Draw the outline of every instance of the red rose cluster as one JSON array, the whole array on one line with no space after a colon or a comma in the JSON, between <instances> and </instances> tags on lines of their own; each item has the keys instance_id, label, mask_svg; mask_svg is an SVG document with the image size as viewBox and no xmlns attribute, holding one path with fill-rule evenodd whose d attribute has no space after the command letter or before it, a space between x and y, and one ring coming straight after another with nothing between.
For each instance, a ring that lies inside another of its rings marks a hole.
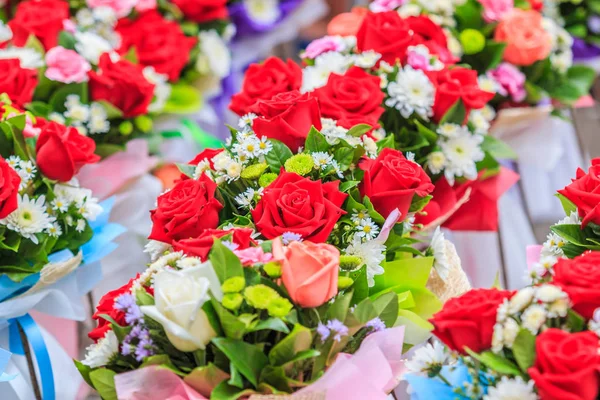
<instances>
[{"instance_id":1,"label":"red rose cluster","mask_svg":"<svg viewBox=\"0 0 600 400\"><path fill-rule=\"evenodd\" d=\"M575 204L579 215L583 220L581 225L584 227L591 222L600 225L600 158L594 158L587 173L580 168L577 171L576 177L571 184L558 192Z\"/></svg>"}]
</instances>

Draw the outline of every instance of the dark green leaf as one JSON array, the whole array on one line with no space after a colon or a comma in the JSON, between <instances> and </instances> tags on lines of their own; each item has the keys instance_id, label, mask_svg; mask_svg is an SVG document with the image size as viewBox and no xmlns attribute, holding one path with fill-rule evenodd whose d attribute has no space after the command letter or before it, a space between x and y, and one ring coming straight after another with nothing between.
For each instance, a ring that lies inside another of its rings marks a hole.
<instances>
[{"instance_id":1,"label":"dark green leaf","mask_svg":"<svg viewBox=\"0 0 600 400\"><path fill-rule=\"evenodd\" d=\"M286 160L293 156L293 154L287 146L281 142L273 139L269 139L273 146L272 150L267 153L265 157L271 171L271 172L279 174L280 170L283 166Z\"/></svg>"},{"instance_id":2,"label":"dark green leaf","mask_svg":"<svg viewBox=\"0 0 600 400\"><path fill-rule=\"evenodd\" d=\"M176 165L179 171L183 174L190 178L194 178L196 167L197 166L186 164L176 163Z\"/></svg>"},{"instance_id":3,"label":"dark green leaf","mask_svg":"<svg viewBox=\"0 0 600 400\"><path fill-rule=\"evenodd\" d=\"M371 126L367 124L358 124L349 129L347 133L348 135L356 137L360 137L368 132L372 129L372 126Z\"/></svg>"},{"instance_id":4,"label":"dark green leaf","mask_svg":"<svg viewBox=\"0 0 600 400\"><path fill-rule=\"evenodd\" d=\"M77 42L74 36L74 35L69 32L63 30L59 33L58 40L58 45L67 49L74 50L75 50L75 45Z\"/></svg>"},{"instance_id":5,"label":"dark green leaf","mask_svg":"<svg viewBox=\"0 0 600 400\"><path fill-rule=\"evenodd\" d=\"M220 304L216 299L212 298L211 303L217 315L224 333L226 337L234 339L241 339L245 333L245 323L239 320L236 316L231 313Z\"/></svg>"},{"instance_id":6,"label":"dark green leaf","mask_svg":"<svg viewBox=\"0 0 600 400\"><path fill-rule=\"evenodd\" d=\"M285 371L283 367L279 367L267 366L263 371L259 380L275 388L280 391L287 392L293 391L289 384Z\"/></svg>"},{"instance_id":7,"label":"dark green leaf","mask_svg":"<svg viewBox=\"0 0 600 400\"><path fill-rule=\"evenodd\" d=\"M500 140L492 136L488 135L483 135L484 139L481 145L482 150L488 153L496 159L502 160L507 159L516 159L517 155L507 144Z\"/></svg>"},{"instance_id":8,"label":"dark green leaf","mask_svg":"<svg viewBox=\"0 0 600 400\"><path fill-rule=\"evenodd\" d=\"M395 148L395 142L394 135L390 134L384 138L383 139L376 142L377 147L380 151L384 148Z\"/></svg>"},{"instance_id":9,"label":"dark green leaf","mask_svg":"<svg viewBox=\"0 0 600 400\"><path fill-rule=\"evenodd\" d=\"M123 112L112 104L104 100L95 101L95 102L101 105L104 109L106 113L107 117L107 119L115 119L122 118L123 116Z\"/></svg>"},{"instance_id":10,"label":"dark green leaf","mask_svg":"<svg viewBox=\"0 0 600 400\"><path fill-rule=\"evenodd\" d=\"M555 225L550 228L555 233L569 242L579 246L587 246L586 239L580 225L572 224L563 224L559 225Z\"/></svg>"},{"instance_id":11,"label":"dark green leaf","mask_svg":"<svg viewBox=\"0 0 600 400\"><path fill-rule=\"evenodd\" d=\"M94 387L103 400L118 400L117 394L115 388L114 378L117 373L113 371L105 368L100 368L90 372L89 377Z\"/></svg>"},{"instance_id":12,"label":"dark green leaf","mask_svg":"<svg viewBox=\"0 0 600 400\"><path fill-rule=\"evenodd\" d=\"M286 333L286 334L290 332L287 326L281 319L277 318L269 318L265 320L260 320L256 325L248 329L248 332L253 332L263 330L271 330Z\"/></svg>"},{"instance_id":13,"label":"dark green leaf","mask_svg":"<svg viewBox=\"0 0 600 400\"><path fill-rule=\"evenodd\" d=\"M466 114L466 110L464 105L461 99L459 99L448 109L440 121L440 125L446 123L452 123L462 125L465 120Z\"/></svg>"},{"instance_id":14,"label":"dark green leaf","mask_svg":"<svg viewBox=\"0 0 600 400\"><path fill-rule=\"evenodd\" d=\"M330 146L327 142L325 137L313 126L310 130L306 140L305 149L310 152L326 152Z\"/></svg>"},{"instance_id":15,"label":"dark green leaf","mask_svg":"<svg viewBox=\"0 0 600 400\"><path fill-rule=\"evenodd\" d=\"M578 313L571 309L569 309L567 315L567 325L571 328L571 332L578 332L583 331L586 327L586 322L584 318Z\"/></svg>"},{"instance_id":16,"label":"dark green leaf","mask_svg":"<svg viewBox=\"0 0 600 400\"><path fill-rule=\"evenodd\" d=\"M230 361L246 379L256 387L262 370L267 366L269 361L261 349L257 346L238 340L223 338L215 338L211 341L217 348L225 354Z\"/></svg>"},{"instance_id":17,"label":"dark green leaf","mask_svg":"<svg viewBox=\"0 0 600 400\"><path fill-rule=\"evenodd\" d=\"M560 193L556 193L555 195L560 201L564 211L567 216L569 216L572 212L576 212L577 208L575 204L573 203L567 198L561 194Z\"/></svg>"},{"instance_id":18,"label":"dark green leaf","mask_svg":"<svg viewBox=\"0 0 600 400\"><path fill-rule=\"evenodd\" d=\"M149 294L144 290L137 290L135 291L136 299L136 303L139 305L153 305L155 304L154 297Z\"/></svg>"},{"instance_id":19,"label":"dark green leaf","mask_svg":"<svg viewBox=\"0 0 600 400\"><path fill-rule=\"evenodd\" d=\"M388 292L376 298L373 302L373 306L378 315L379 318L385 323L386 327L393 327L398 317L398 311L399 307L398 302L398 295L394 292Z\"/></svg>"},{"instance_id":20,"label":"dark green leaf","mask_svg":"<svg viewBox=\"0 0 600 400\"><path fill-rule=\"evenodd\" d=\"M521 328L514 341L512 349L515 359L521 370L526 372L534 363L536 354L535 346L536 338L528 329Z\"/></svg>"},{"instance_id":21,"label":"dark green leaf","mask_svg":"<svg viewBox=\"0 0 600 400\"><path fill-rule=\"evenodd\" d=\"M334 154L334 158L338 163L342 172L348 169L354 158L354 148L343 147L336 150Z\"/></svg>"},{"instance_id":22,"label":"dark green leaf","mask_svg":"<svg viewBox=\"0 0 600 400\"><path fill-rule=\"evenodd\" d=\"M358 271L350 272L349 277L353 279L354 283L352 287L353 291L353 297L352 295L351 306L359 303L368 297L369 293L369 290L367 277L366 266L363 265Z\"/></svg>"},{"instance_id":23,"label":"dark green leaf","mask_svg":"<svg viewBox=\"0 0 600 400\"><path fill-rule=\"evenodd\" d=\"M230 363L230 378L228 381L229 384L238 388L243 389L244 387L243 378L242 376L236 368L234 363Z\"/></svg>"},{"instance_id":24,"label":"dark green leaf","mask_svg":"<svg viewBox=\"0 0 600 400\"><path fill-rule=\"evenodd\" d=\"M592 68L582 65L574 65L568 69L567 73L567 77L570 83L579 89L580 94L584 95L588 93L593 83L596 76L595 72Z\"/></svg>"},{"instance_id":25,"label":"dark green leaf","mask_svg":"<svg viewBox=\"0 0 600 400\"><path fill-rule=\"evenodd\" d=\"M415 213L421 211L430 201L433 196L429 195L424 197L420 197L416 195L413 198L409 211L411 213Z\"/></svg>"},{"instance_id":26,"label":"dark green leaf","mask_svg":"<svg viewBox=\"0 0 600 400\"><path fill-rule=\"evenodd\" d=\"M74 83L63 86L54 92L54 94L50 97L49 104L55 112L62 113L66 111L65 103L68 96L73 94L79 96L81 102L87 105L88 99L88 90L87 83Z\"/></svg>"},{"instance_id":27,"label":"dark green leaf","mask_svg":"<svg viewBox=\"0 0 600 400\"><path fill-rule=\"evenodd\" d=\"M340 321L345 321L353 294L351 291L342 295L338 295L334 302L330 305L327 311L326 318L327 320L331 320L336 319Z\"/></svg>"},{"instance_id":28,"label":"dark green leaf","mask_svg":"<svg viewBox=\"0 0 600 400\"><path fill-rule=\"evenodd\" d=\"M485 365L489 368L495 371L500 374L503 374L517 376L521 376L522 374L518 366L513 363L509 360L490 351L488 351L478 354L469 349L470 348L465 347L464 348L470 356L476 359Z\"/></svg>"},{"instance_id":29,"label":"dark green leaf","mask_svg":"<svg viewBox=\"0 0 600 400\"><path fill-rule=\"evenodd\" d=\"M357 186L362 182L359 181L345 181L340 184L339 189L341 192L345 192L344 193Z\"/></svg>"},{"instance_id":30,"label":"dark green leaf","mask_svg":"<svg viewBox=\"0 0 600 400\"><path fill-rule=\"evenodd\" d=\"M212 264L216 274L222 284L228 279L232 277L239 276L243 277L244 275L243 267L238 257L217 238L214 238L214 243L209 254L209 258Z\"/></svg>"},{"instance_id":31,"label":"dark green leaf","mask_svg":"<svg viewBox=\"0 0 600 400\"><path fill-rule=\"evenodd\" d=\"M297 323L290 334L289 334L272 348L268 357L270 364L274 366L280 366L293 360L299 352L305 351L310 349L312 341L312 335L311 330Z\"/></svg>"}]
</instances>

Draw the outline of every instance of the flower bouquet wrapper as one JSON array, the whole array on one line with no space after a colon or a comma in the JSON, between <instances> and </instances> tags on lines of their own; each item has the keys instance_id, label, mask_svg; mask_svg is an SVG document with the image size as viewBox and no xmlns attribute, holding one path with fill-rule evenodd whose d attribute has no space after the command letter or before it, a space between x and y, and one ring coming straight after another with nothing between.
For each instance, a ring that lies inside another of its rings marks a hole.
<instances>
[{"instance_id":1,"label":"flower bouquet wrapper","mask_svg":"<svg viewBox=\"0 0 600 400\"><path fill-rule=\"evenodd\" d=\"M444 303L451 298L459 296L471 289L471 285L467 276L461 265L461 261L458 255L455 247L450 241L446 240L445 243L445 251L449 266L450 271L448 277L444 281L434 269L431 271L429 280L426 287L433 292Z\"/></svg>"},{"instance_id":2,"label":"flower bouquet wrapper","mask_svg":"<svg viewBox=\"0 0 600 400\"><path fill-rule=\"evenodd\" d=\"M371 334L366 338L357 352L352 355L341 353L336 360L319 380L291 395L269 395L253 394L248 399L257 400L285 399L296 400L334 400L356 398L374 400L385 400L390 392L396 387L404 370L404 362L402 358L402 346L405 327L400 326ZM206 398L193 389L190 383L166 369L154 366L144 368L114 376L118 400L205 400Z\"/></svg>"}]
</instances>

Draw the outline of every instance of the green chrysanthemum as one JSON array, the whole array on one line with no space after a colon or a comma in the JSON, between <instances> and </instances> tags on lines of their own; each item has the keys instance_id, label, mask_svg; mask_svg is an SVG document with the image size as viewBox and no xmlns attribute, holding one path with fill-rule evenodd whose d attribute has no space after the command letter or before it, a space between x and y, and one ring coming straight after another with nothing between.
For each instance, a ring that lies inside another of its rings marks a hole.
<instances>
[{"instance_id":1,"label":"green chrysanthemum","mask_svg":"<svg viewBox=\"0 0 600 400\"><path fill-rule=\"evenodd\" d=\"M245 285L245 281L244 277L238 276L227 279L222 285L222 289L224 293L238 293L242 291L244 289Z\"/></svg>"},{"instance_id":2,"label":"green chrysanthemum","mask_svg":"<svg viewBox=\"0 0 600 400\"><path fill-rule=\"evenodd\" d=\"M224 295L222 302L223 307L227 309L232 311L236 311L240 308L242 304L244 299L242 295L238 293L228 293Z\"/></svg>"},{"instance_id":3,"label":"green chrysanthemum","mask_svg":"<svg viewBox=\"0 0 600 400\"><path fill-rule=\"evenodd\" d=\"M340 269L347 271L351 271L355 270L360 267L363 263L363 261L360 257L352 255L341 255L340 258Z\"/></svg>"},{"instance_id":4,"label":"green chrysanthemum","mask_svg":"<svg viewBox=\"0 0 600 400\"><path fill-rule=\"evenodd\" d=\"M260 178L266 169L268 168L267 164L261 163L257 164L255 164L248 166L242 171L241 176L244 179L252 180L256 180Z\"/></svg>"},{"instance_id":5,"label":"green chrysanthemum","mask_svg":"<svg viewBox=\"0 0 600 400\"><path fill-rule=\"evenodd\" d=\"M485 45L485 38L482 33L474 29L466 29L460 33L459 38L460 42L463 47L464 54L470 55L475 54L480 52L484 49Z\"/></svg>"},{"instance_id":6,"label":"green chrysanthemum","mask_svg":"<svg viewBox=\"0 0 600 400\"><path fill-rule=\"evenodd\" d=\"M259 185L264 188L271 184L276 178L277 180L278 175L274 173L264 173L259 179Z\"/></svg>"},{"instance_id":7,"label":"green chrysanthemum","mask_svg":"<svg viewBox=\"0 0 600 400\"><path fill-rule=\"evenodd\" d=\"M273 299L268 306L267 309L269 316L276 318L282 318L289 314L293 307L292 303L288 300L284 298L280 297L279 298Z\"/></svg>"},{"instance_id":8,"label":"green chrysanthemum","mask_svg":"<svg viewBox=\"0 0 600 400\"><path fill-rule=\"evenodd\" d=\"M297 154L285 161L284 167L287 172L293 172L299 175L304 176L308 174L312 171L314 167L314 163L313 159L310 155L306 154Z\"/></svg>"},{"instance_id":9,"label":"green chrysanthemum","mask_svg":"<svg viewBox=\"0 0 600 400\"><path fill-rule=\"evenodd\" d=\"M268 276L272 278L277 278L281 277L282 271L282 269L280 263L275 261L274 261L266 263L263 267L263 269Z\"/></svg>"},{"instance_id":10,"label":"green chrysanthemum","mask_svg":"<svg viewBox=\"0 0 600 400\"><path fill-rule=\"evenodd\" d=\"M244 292L244 296L248 303L253 307L259 309L267 309L270 303L274 300L280 298L279 294L272 288L262 284L251 286L247 287Z\"/></svg>"},{"instance_id":11,"label":"green chrysanthemum","mask_svg":"<svg viewBox=\"0 0 600 400\"><path fill-rule=\"evenodd\" d=\"M339 278L338 276L338 288L339 290L343 290L349 288L354 283L353 279L344 276L340 276Z\"/></svg>"}]
</instances>

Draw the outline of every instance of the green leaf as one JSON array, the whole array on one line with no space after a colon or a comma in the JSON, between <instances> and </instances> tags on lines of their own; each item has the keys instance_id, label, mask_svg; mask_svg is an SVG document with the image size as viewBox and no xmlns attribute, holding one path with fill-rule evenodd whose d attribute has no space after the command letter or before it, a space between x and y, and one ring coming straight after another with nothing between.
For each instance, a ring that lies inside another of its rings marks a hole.
<instances>
[{"instance_id":1,"label":"green leaf","mask_svg":"<svg viewBox=\"0 0 600 400\"><path fill-rule=\"evenodd\" d=\"M393 327L398 317L398 311L399 307L398 302L398 295L393 292L388 292L378 297L373 301L373 305L377 313L379 318L385 323L386 327Z\"/></svg>"},{"instance_id":2,"label":"green leaf","mask_svg":"<svg viewBox=\"0 0 600 400\"><path fill-rule=\"evenodd\" d=\"M137 52L135 46L131 46L128 50L127 53L122 56L124 59L134 64L138 64L139 62Z\"/></svg>"},{"instance_id":3,"label":"green leaf","mask_svg":"<svg viewBox=\"0 0 600 400\"><path fill-rule=\"evenodd\" d=\"M517 154L507 144L500 140L492 136L488 135L483 136L484 139L481 145L482 150L488 153L496 159L517 159Z\"/></svg>"},{"instance_id":4,"label":"green leaf","mask_svg":"<svg viewBox=\"0 0 600 400\"><path fill-rule=\"evenodd\" d=\"M327 142L325 137L313 126L310 130L305 143L305 149L309 152L325 152L331 147Z\"/></svg>"},{"instance_id":5,"label":"green leaf","mask_svg":"<svg viewBox=\"0 0 600 400\"><path fill-rule=\"evenodd\" d=\"M347 170L352 163L354 158L355 150L349 147L343 147L336 150L334 154L334 159L338 162L341 171Z\"/></svg>"},{"instance_id":6,"label":"green leaf","mask_svg":"<svg viewBox=\"0 0 600 400\"><path fill-rule=\"evenodd\" d=\"M349 136L360 137L368 132L372 129L372 126L371 126L367 124L358 124L349 129L347 133Z\"/></svg>"},{"instance_id":7,"label":"green leaf","mask_svg":"<svg viewBox=\"0 0 600 400\"><path fill-rule=\"evenodd\" d=\"M247 330L248 332L252 332L264 330L271 330L285 333L289 333L290 331L286 324L282 320L278 318L269 318L265 320L260 320L257 324Z\"/></svg>"},{"instance_id":8,"label":"green leaf","mask_svg":"<svg viewBox=\"0 0 600 400\"><path fill-rule=\"evenodd\" d=\"M459 99L448 109L440 121L440 125L446 123L452 123L462 125L465 120L466 114L466 110L462 100Z\"/></svg>"},{"instance_id":9,"label":"green leaf","mask_svg":"<svg viewBox=\"0 0 600 400\"><path fill-rule=\"evenodd\" d=\"M289 334L272 348L268 355L268 359L271 365L276 366L281 366L293 360L298 353L311 349L312 337L311 330L297 323L290 334Z\"/></svg>"},{"instance_id":10,"label":"green leaf","mask_svg":"<svg viewBox=\"0 0 600 400\"><path fill-rule=\"evenodd\" d=\"M478 56L478 59L485 60L485 64L483 68L486 71L494 68L499 65L503 58L505 48L506 48L507 43L497 42L493 40L488 40L484 49Z\"/></svg>"},{"instance_id":11,"label":"green leaf","mask_svg":"<svg viewBox=\"0 0 600 400\"><path fill-rule=\"evenodd\" d=\"M89 386L93 387L93 384L89 376L92 371L92 368L88 366L83 364L79 361L77 360L73 360L76 367L84 380Z\"/></svg>"},{"instance_id":12,"label":"green leaf","mask_svg":"<svg viewBox=\"0 0 600 400\"><path fill-rule=\"evenodd\" d=\"M196 112L202 108L203 102L201 93L195 88L191 86L183 84L176 84L171 86L171 91L170 96L165 105L162 111L163 113L182 114L187 114Z\"/></svg>"},{"instance_id":13,"label":"green leaf","mask_svg":"<svg viewBox=\"0 0 600 400\"><path fill-rule=\"evenodd\" d=\"M88 90L87 83L74 83L63 86L54 92L52 96L50 97L49 104L55 112L62 113L66 111L65 103L68 96L71 95L75 95L79 96L81 102L87 105L88 99Z\"/></svg>"},{"instance_id":14,"label":"green leaf","mask_svg":"<svg viewBox=\"0 0 600 400\"><path fill-rule=\"evenodd\" d=\"M214 243L209 254L209 259L212 264L216 274L222 284L229 278L239 276L244 277L243 267L238 257L217 238L214 238Z\"/></svg>"},{"instance_id":15,"label":"green leaf","mask_svg":"<svg viewBox=\"0 0 600 400\"><path fill-rule=\"evenodd\" d=\"M224 338L215 338L211 341L217 348L225 354L230 361L246 379L256 387L262 370L267 366L269 361L267 357L259 347L239 340Z\"/></svg>"},{"instance_id":16,"label":"green leaf","mask_svg":"<svg viewBox=\"0 0 600 400\"><path fill-rule=\"evenodd\" d=\"M115 388L114 378L117 373L113 371L105 368L100 368L90 372L89 377L94 387L103 400L118 400L117 394Z\"/></svg>"},{"instance_id":17,"label":"green leaf","mask_svg":"<svg viewBox=\"0 0 600 400\"><path fill-rule=\"evenodd\" d=\"M585 236L582 230L580 225L574 224L563 224L551 226L551 230L558 235L568 241L576 245L585 247L588 246Z\"/></svg>"},{"instance_id":18,"label":"green leaf","mask_svg":"<svg viewBox=\"0 0 600 400\"><path fill-rule=\"evenodd\" d=\"M224 333L226 337L234 339L241 339L245 333L246 326L244 322L240 321L236 316L231 313L226 309L215 299L211 297L211 303L214 309L219 320Z\"/></svg>"},{"instance_id":19,"label":"green leaf","mask_svg":"<svg viewBox=\"0 0 600 400\"><path fill-rule=\"evenodd\" d=\"M289 384L285 371L283 367L279 367L267 366L263 371L260 378L261 382L263 382L275 388L280 391L287 392L293 391Z\"/></svg>"},{"instance_id":20,"label":"green leaf","mask_svg":"<svg viewBox=\"0 0 600 400\"><path fill-rule=\"evenodd\" d=\"M353 294L352 292L348 292L341 295L337 296L334 302L328 307L326 315L326 319L329 320L336 319L340 321L345 321Z\"/></svg>"},{"instance_id":21,"label":"green leaf","mask_svg":"<svg viewBox=\"0 0 600 400\"><path fill-rule=\"evenodd\" d=\"M44 58L45 52L43 44L40 41L35 35L31 34L28 37L24 47L35 50L38 53Z\"/></svg>"},{"instance_id":22,"label":"green leaf","mask_svg":"<svg viewBox=\"0 0 600 400\"><path fill-rule=\"evenodd\" d=\"M414 258L406 258L383 263L384 273L375 277L375 285L372 289L373 294L388 288L398 286L406 290L414 288L424 288L429 279L429 275L434 261L434 257L418 257Z\"/></svg>"},{"instance_id":23,"label":"green leaf","mask_svg":"<svg viewBox=\"0 0 600 400\"><path fill-rule=\"evenodd\" d=\"M14 232L6 232L6 236L0 242L0 249L8 250L14 252L18 252L21 241L22 236Z\"/></svg>"},{"instance_id":24,"label":"green leaf","mask_svg":"<svg viewBox=\"0 0 600 400\"><path fill-rule=\"evenodd\" d=\"M18 115L7 119L7 121L13 125L18 129L21 131L25 128L26 124L26 115L24 114L20 114Z\"/></svg>"},{"instance_id":25,"label":"green leaf","mask_svg":"<svg viewBox=\"0 0 600 400\"><path fill-rule=\"evenodd\" d=\"M165 364L169 365L173 365L169 356L165 354L160 354L158 355L151 356L145 359L144 361L140 366L140 368L143 368L147 366L152 366Z\"/></svg>"},{"instance_id":26,"label":"green leaf","mask_svg":"<svg viewBox=\"0 0 600 400\"><path fill-rule=\"evenodd\" d=\"M274 139L269 139L273 147L271 151L264 156L270 168L271 172L279 174L281 169L286 161L294 155L289 148L281 142Z\"/></svg>"},{"instance_id":27,"label":"green leaf","mask_svg":"<svg viewBox=\"0 0 600 400\"><path fill-rule=\"evenodd\" d=\"M354 280L353 289L353 293L351 303L353 305L358 304L369 296L369 289L366 269L366 265L364 265L356 271L350 272L349 277Z\"/></svg>"},{"instance_id":28,"label":"green leaf","mask_svg":"<svg viewBox=\"0 0 600 400\"><path fill-rule=\"evenodd\" d=\"M584 95L588 93L595 79L596 75L595 71L591 68L583 65L574 65L568 69L567 73L567 77L572 85L578 88L581 95Z\"/></svg>"},{"instance_id":29,"label":"green leaf","mask_svg":"<svg viewBox=\"0 0 600 400\"><path fill-rule=\"evenodd\" d=\"M384 138L383 139L376 142L377 147L380 152L383 148L395 148L395 142L394 135L390 134Z\"/></svg>"},{"instance_id":30,"label":"green leaf","mask_svg":"<svg viewBox=\"0 0 600 400\"><path fill-rule=\"evenodd\" d=\"M59 33L58 40L58 45L64 48L72 50L75 50L75 45L77 42L74 36L74 35L69 32L63 30Z\"/></svg>"},{"instance_id":31,"label":"green leaf","mask_svg":"<svg viewBox=\"0 0 600 400\"><path fill-rule=\"evenodd\" d=\"M188 177L193 179L195 174L196 166L187 164L176 163L177 168L180 172Z\"/></svg>"},{"instance_id":32,"label":"green leaf","mask_svg":"<svg viewBox=\"0 0 600 400\"><path fill-rule=\"evenodd\" d=\"M107 143L99 143L98 145L97 143L95 154L99 155L100 157L105 158L113 154L120 152L124 150L124 146L122 145Z\"/></svg>"},{"instance_id":33,"label":"green leaf","mask_svg":"<svg viewBox=\"0 0 600 400\"><path fill-rule=\"evenodd\" d=\"M528 330L524 328L521 328L513 344L512 350L516 361L521 370L526 372L534 363L536 355L535 348L536 337Z\"/></svg>"},{"instance_id":34,"label":"green leaf","mask_svg":"<svg viewBox=\"0 0 600 400\"><path fill-rule=\"evenodd\" d=\"M94 101L97 103L101 105L106 113L107 117L107 119L114 119L123 118L123 112L112 104L105 100Z\"/></svg>"},{"instance_id":35,"label":"green leaf","mask_svg":"<svg viewBox=\"0 0 600 400\"><path fill-rule=\"evenodd\" d=\"M571 328L571 332L578 332L583 331L586 327L586 322L584 318L578 313L575 311L571 309L569 309L567 313L567 325Z\"/></svg>"},{"instance_id":36,"label":"green leaf","mask_svg":"<svg viewBox=\"0 0 600 400\"><path fill-rule=\"evenodd\" d=\"M415 124L417 128L418 133L426 139L428 143L432 144L437 142L438 138L438 134L433 131L424 125L419 121L415 119Z\"/></svg>"},{"instance_id":37,"label":"green leaf","mask_svg":"<svg viewBox=\"0 0 600 400\"><path fill-rule=\"evenodd\" d=\"M560 201L564 211L567 216L568 216L573 212L577 212L577 208L576 205L563 195L559 193L554 194Z\"/></svg>"},{"instance_id":38,"label":"green leaf","mask_svg":"<svg viewBox=\"0 0 600 400\"><path fill-rule=\"evenodd\" d=\"M145 290L136 290L135 293L136 299L136 303L139 305L154 305L155 303L154 297L146 292Z\"/></svg>"},{"instance_id":39,"label":"green leaf","mask_svg":"<svg viewBox=\"0 0 600 400\"><path fill-rule=\"evenodd\" d=\"M486 351L480 354L475 353L467 347L463 348L468 354L499 374L503 374L515 376L521 376L522 374L517 365L516 365L509 360L490 351Z\"/></svg>"},{"instance_id":40,"label":"green leaf","mask_svg":"<svg viewBox=\"0 0 600 400\"><path fill-rule=\"evenodd\" d=\"M229 385L227 381L223 381L218 384L210 394L210 400L236 400L241 398L245 396L249 396L256 393L254 390L248 389L241 389L234 386Z\"/></svg>"},{"instance_id":41,"label":"green leaf","mask_svg":"<svg viewBox=\"0 0 600 400\"><path fill-rule=\"evenodd\" d=\"M358 186L361 182L362 181L345 181L340 184L339 189L342 192L347 192L351 189Z\"/></svg>"},{"instance_id":42,"label":"green leaf","mask_svg":"<svg viewBox=\"0 0 600 400\"><path fill-rule=\"evenodd\" d=\"M559 101L567 105L570 105L574 103L580 98L582 94L579 88L578 84L568 81L567 81L548 91L551 98Z\"/></svg>"},{"instance_id":43,"label":"green leaf","mask_svg":"<svg viewBox=\"0 0 600 400\"><path fill-rule=\"evenodd\" d=\"M244 387L243 378L242 376L236 368L234 363L230 363L230 378L227 382L232 386L239 387L237 388L243 389Z\"/></svg>"},{"instance_id":44,"label":"green leaf","mask_svg":"<svg viewBox=\"0 0 600 400\"><path fill-rule=\"evenodd\" d=\"M425 208L425 207L430 201L433 196L429 195L424 197L420 197L416 195L413 198L409 211L411 213L415 213L420 211Z\"/></svg>"},{"instance_id":45,"label":"green leaf","mask_svg":"<svg viewBox=\"0 0 600 400\"><path fill-rule=\"evenodd\" d=\"M186 376L184 378L185 383L187 384L204 396L208 398L211 396L211 392L222 382L227 381L228 375L212 363L202 367L198 367L193 370Z\"/></svg>"}]
</instances>

